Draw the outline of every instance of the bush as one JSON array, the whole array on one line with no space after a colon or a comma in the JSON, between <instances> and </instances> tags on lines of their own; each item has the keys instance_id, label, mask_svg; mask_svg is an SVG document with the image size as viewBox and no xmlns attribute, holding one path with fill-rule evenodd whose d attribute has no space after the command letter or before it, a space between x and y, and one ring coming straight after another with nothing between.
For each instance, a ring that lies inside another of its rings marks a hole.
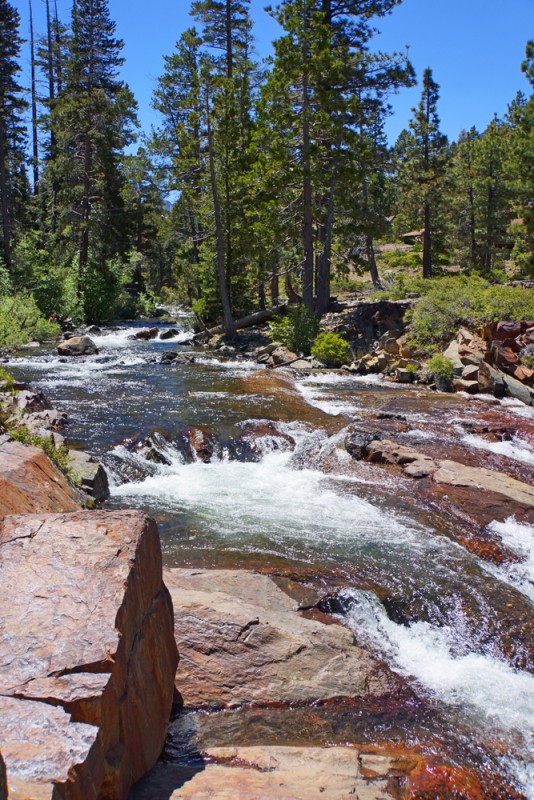
<instances>
[{"instance_id":1,"label":"bush","mask_svg":"<svg viewBox=\"0 0 534 800\"><path fill-rule=\"evenodd\" d=\"M534 319L534 293L520 287L506 286L489 286L486 281L478 277L459 276L428 281L429 289L425 297L418 303L413 312L411 326L411 335L414 345L423 352L434 352L451 340L460 326L475 327L489 321L504 319L511 320Z\"/></svg>"},{"instance_id":2,"label":"bush","mask_svg":"<svg viewBox=\"0 0 534 800\"><path fill-rule=\"evenodd\" d=\"M437 384L445 385L449 386L452 381L454 376L454 364L450 359L442 355L436 355L427 363L427 369L432 375Z\"/></svg>"},{"instance_id":3,"label":"bush","mask_svg":"<svg viewBox=\"0 0 534 800\"><path fill-rule=\"evenodd\" d=\"M0 348L15 348L23 345L30 341L37 339L41 341L48 338L56 338L59 334L59 326L54 323L49 323L43 318L32 294L19 293L9 297L0 298Z\"/></svg>"},{"instance_id":4,"label":"bush","mask_svg":"<svg viewBox=\"0 0 534 800\"><path fill-rule=\"evenodd\" d=\"M312 313L303 306L294 306L289 309L286 316L280 321L273 321L271 324L273 340L282 342L287 347L291 350L303 353L305 355L309 355L311 350L311 345L319 331L319 324Z\"/></svg>"},{"instance_id":5,"label":"bush","mask_svg":"<svg viewBox=\"0 0 534 800\"><path fill-rule=\"evenodd\" d=\"M333 333L320 333L314 340L311 349L311 355L328 365L336 367L346 363L349 353L349 345L339 334Z\"/></svg>"},{"instance_id":6,"label":"bush","mask_svg":"<svg viewBox=\"0 0 534 800\"><path fill-rule=\"evenodd\" d=\"M14 392L14 379L12 375L8 371L1 367L0 368L0 383L3 384L2 391L12 393Z\"/></svg>"}]
</instances>

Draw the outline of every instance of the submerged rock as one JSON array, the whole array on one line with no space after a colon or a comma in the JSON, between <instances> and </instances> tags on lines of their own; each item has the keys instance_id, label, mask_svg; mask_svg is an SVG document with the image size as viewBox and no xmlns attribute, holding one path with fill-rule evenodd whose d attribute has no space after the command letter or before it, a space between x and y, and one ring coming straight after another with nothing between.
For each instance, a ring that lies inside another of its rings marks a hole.
<instances>
[{"instance_id":1,"label":"submerged rock","mask_svg":"<svg viewBox=\"0 0 534 800\"><path fill-rule=\"evenodd\" d=\"M162 580L161 552L156 524L141 512L123 511L45 515L9 516L0 522L0 588L3 596L10 599L0 607L0 746L6 765L11 794L26 798L62 797L66 800L126 800L130 786L152 767L162 749L171 707L177 655L173 634L172 602Z\"/></svg>"}]
</instances>

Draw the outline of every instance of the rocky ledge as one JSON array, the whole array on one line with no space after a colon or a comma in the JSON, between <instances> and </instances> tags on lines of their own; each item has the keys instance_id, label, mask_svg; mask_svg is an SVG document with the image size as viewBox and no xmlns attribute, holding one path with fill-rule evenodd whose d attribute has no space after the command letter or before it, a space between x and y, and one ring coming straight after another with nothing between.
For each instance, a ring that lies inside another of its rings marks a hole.
<instances>
[{"instance_id":1,"label":"rocky ledge","mask_svg":"<svg viewBox=\"0 0 534 800\"><path fill-rule=\"evenodd\" d=\"M51 797L78 800L125 800L131 785L155 764L164 742L174 691L174 678L178 657L174 638L172 602L163 582L160 546L156 523L139 511L9 516L0 521L0 586L3 598L9 598L0 611L0 748L5 764L10 798L32 800Z\"/></svg>"},{"instance_id":2,"label":"rocky ledge","mask_svg":"<svg viewBox=\"0 0 534 800\"><path fill-rule=\"evenodd\" d=\"M165 571L165 579L175 606L175 635L181 657L177 686L185 705L191 707L226 707L250 703L259 704L316 702L336 697L383 696L392 694L398 687L398 681L392 672L355 644L353 634L340 625L328 625L299 615L299 604L286 594L267 576L244 571L170 569Z\"/></svg>"}]
</instances>

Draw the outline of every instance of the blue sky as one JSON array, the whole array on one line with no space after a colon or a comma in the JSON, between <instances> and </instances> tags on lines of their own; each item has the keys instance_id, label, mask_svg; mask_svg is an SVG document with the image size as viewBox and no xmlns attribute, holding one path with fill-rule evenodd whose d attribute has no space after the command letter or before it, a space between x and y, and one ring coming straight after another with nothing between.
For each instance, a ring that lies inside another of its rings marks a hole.
<instances>
[{"instance_id":1,"label":"blue sky","mask_svg":"<svg viewBox=\"0 0 534 800\"><path fill-rule=\"evenodd\" d=\"M527 91L528 85L520 70L527 38L534 38L534 0L443 0L405 0L389 17L376 21L381 33L373 47L388 52L410 46L409 53L419 79L425 67L430 66L441 89L439 109L443 132L455 139L460 131L473 125L483 130L495 113L502 115L518 90ZM138 101L140 122L145 129L158 120L150 106L150 99L157 77L162 73L163 55L169 54L182 31L192 23L188 15L189 1L179 0L110 0L111 13L117 24L117 34L126 42L123 54L126 60L123 72ZM263 57L270 53L272 40L278 35L277 24L262 10L269 0L251 0L258 54ZM388 135L392 142L407 123L421 91L416 87L391 98L395 113L388 123ZM27 0L13 0L22 16L22 35L29 36ZM33 0L37 31L44 29L44 0ZM58 0L60 15L67 20L70 12L70 0ZM25 52L24 79L28 83L29 69Z\"/></svg>"}]
</instances>

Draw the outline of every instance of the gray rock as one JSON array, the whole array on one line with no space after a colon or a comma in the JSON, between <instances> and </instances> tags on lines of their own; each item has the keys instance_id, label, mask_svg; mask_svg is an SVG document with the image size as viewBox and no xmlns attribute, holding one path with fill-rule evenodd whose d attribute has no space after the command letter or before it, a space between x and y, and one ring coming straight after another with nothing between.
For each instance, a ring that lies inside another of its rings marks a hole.
<instances>
[{"instance_id":1,"label":"gray rock","mask_svg":"<svg viewBox=\"0 0 534 800\"><path fill-rule=\"evenodd\" d=\"M91 455L83 451L73 450L69 450L69 464L72 471L75 484L98 502L104 502L109 496L109 488L107 475L102 465Z\"/></svg>"},{"instance_id":2,"label":"gray rock","mask_svg":"<svg viewBox=\"0 0 534 800\"><path fill-rule=\"evenodd\" d=\"M179 330L176 328L169 328L169 329L162 331L161 332L159 336L160 340L166 340L172 338L173 338L179 334Z\"/></svg>"}]
</instances>

